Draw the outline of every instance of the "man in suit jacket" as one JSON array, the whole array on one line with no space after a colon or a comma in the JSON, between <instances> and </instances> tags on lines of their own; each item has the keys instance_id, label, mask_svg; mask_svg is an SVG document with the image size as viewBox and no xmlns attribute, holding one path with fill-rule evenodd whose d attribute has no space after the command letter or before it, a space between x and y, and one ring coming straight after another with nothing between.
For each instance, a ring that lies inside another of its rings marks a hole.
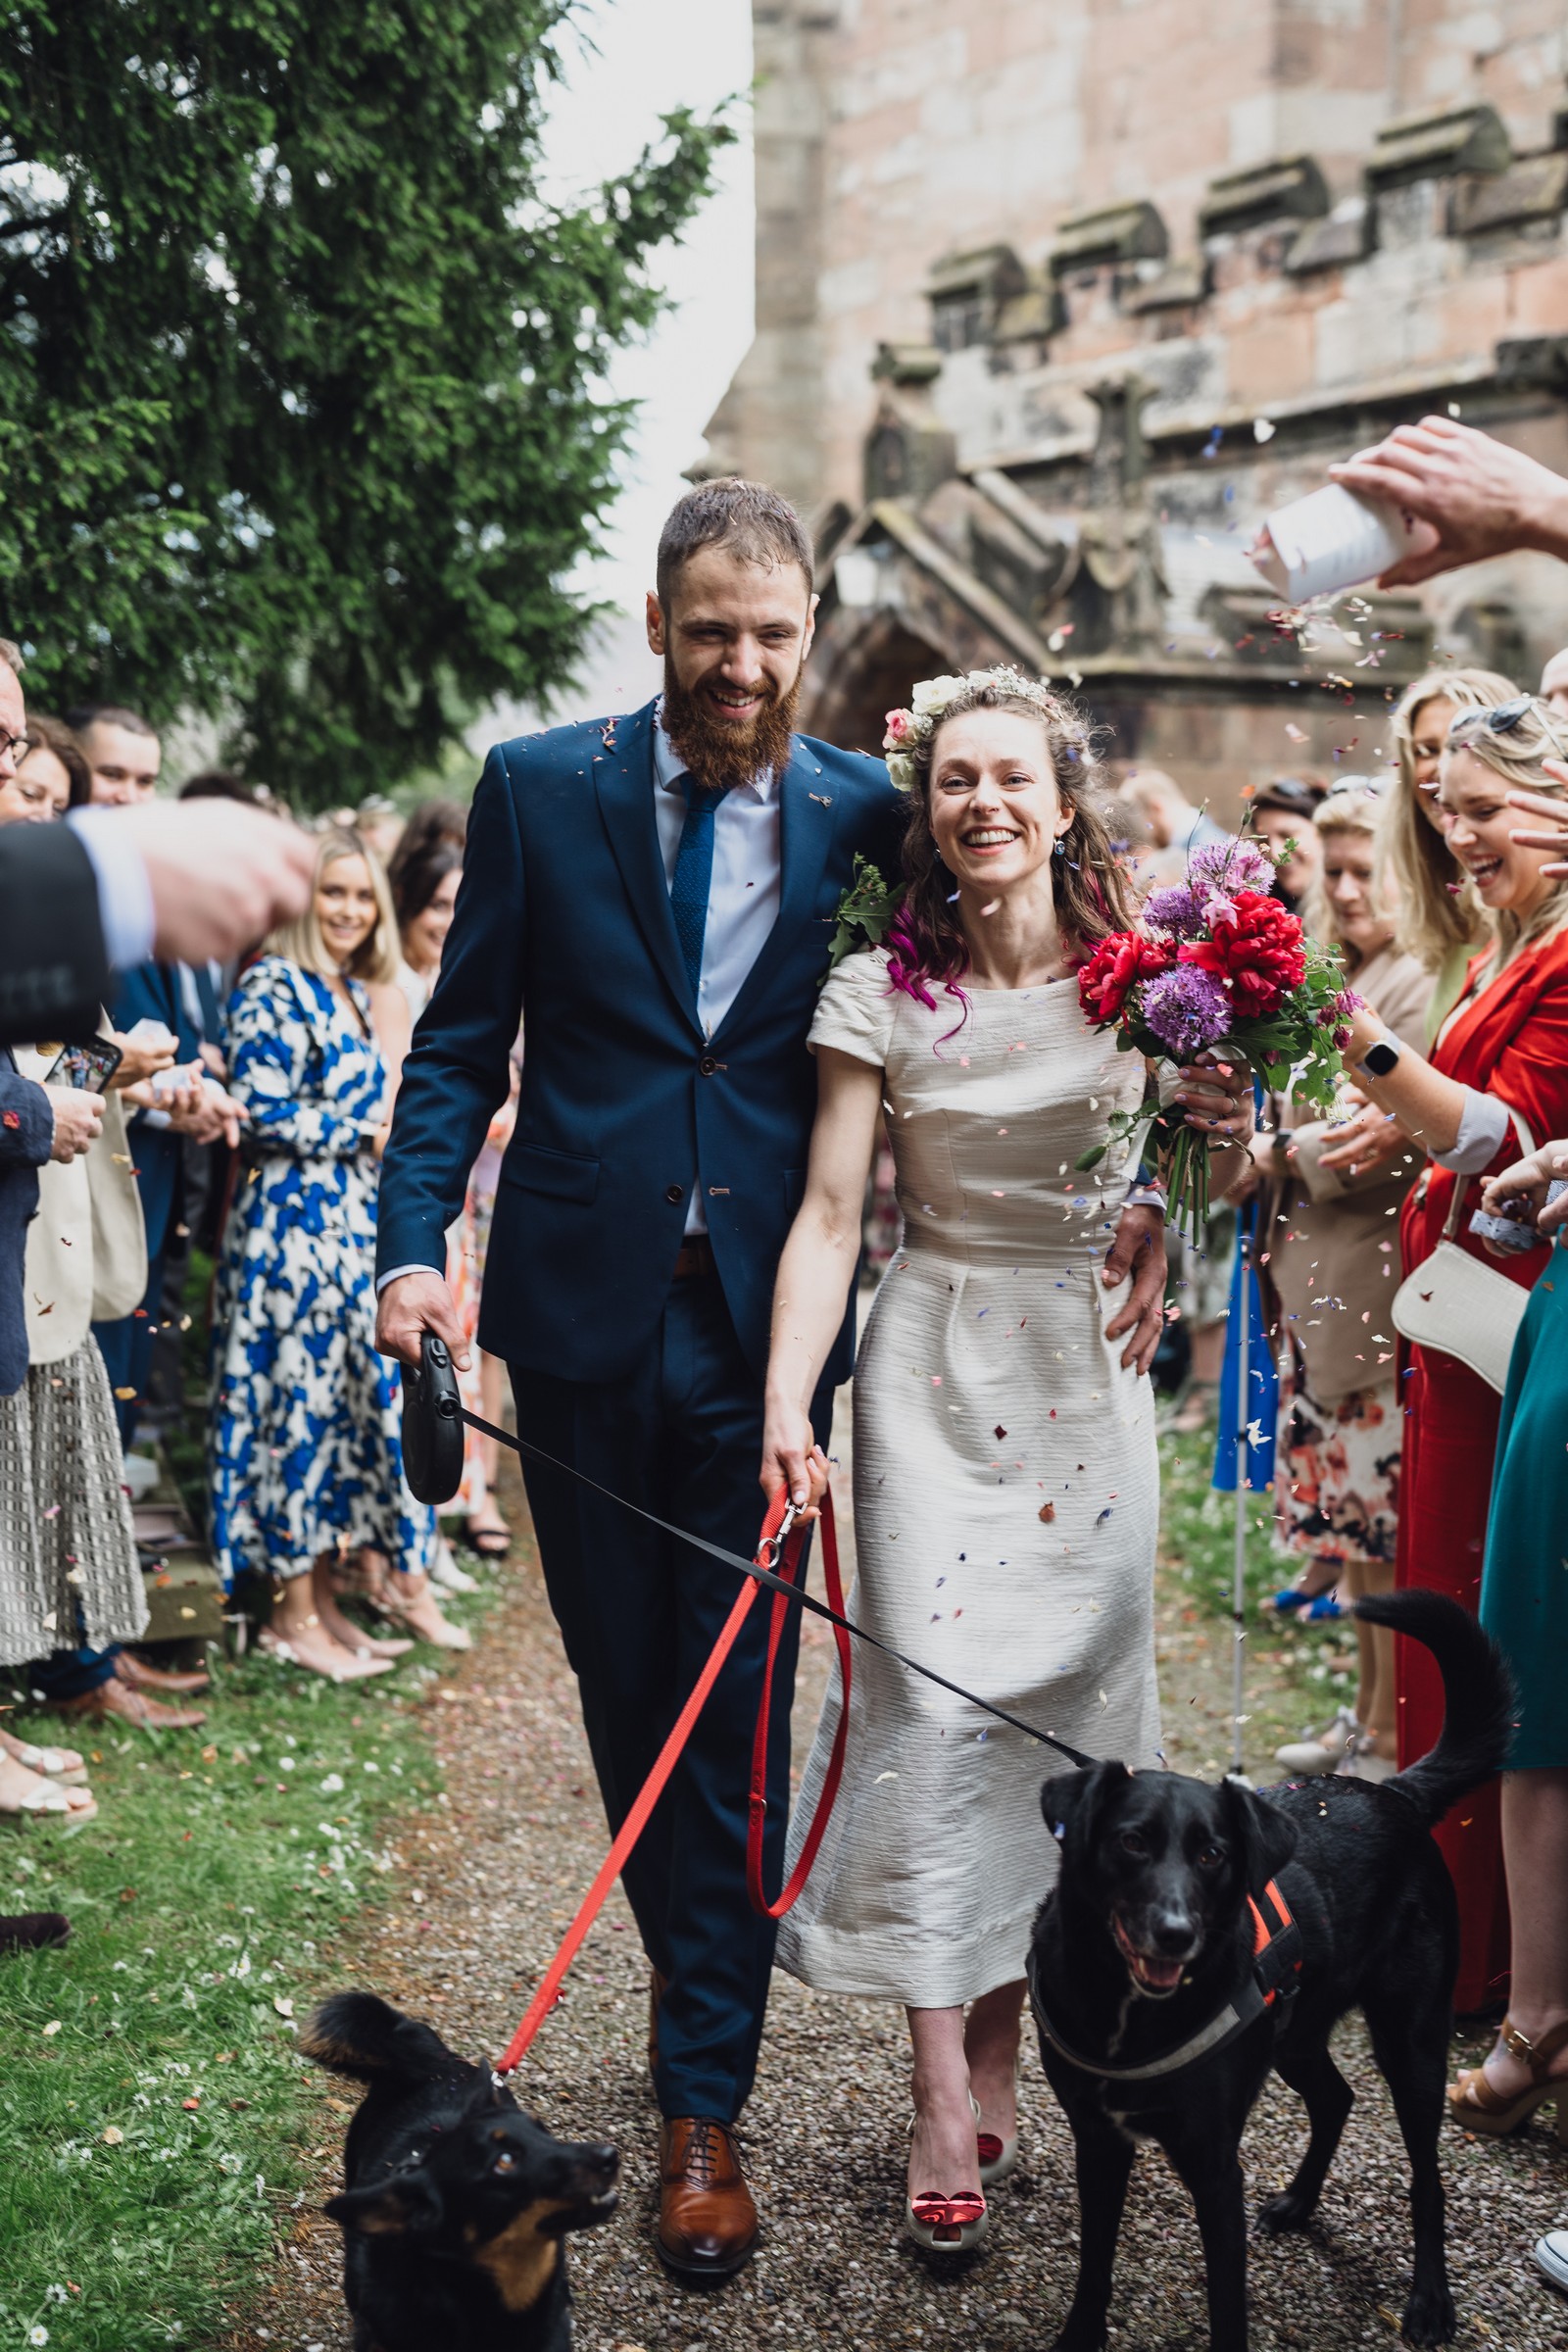
<instances>
[{"instance_id":1,"label":"man in suit jacket","mask_svg":"<svg viewBox=\"0 0 1568 2352\"><path fill-rule=\"evenodd\" d=\"M793 711L814 614L809 542L791 507L761 487L729 480L683 498L665 528L648 632L667 670L662 708L521 739L492 751L473 803L462 889L438 982L406 1065L380 1189L381 1346L414 1362L424 1327L464 1346L439 1270L469 1168L508 1086L508 1056L521 1018L527 1039L515 1133L503 1168L485 1277L479 1341L511 1363L521 1434L617 1494L749 1557L758 1542L762 1392L773 1274L803 1185L816 1088L805 1038L856 853L895 873L903 806L880 761L793 735ZM679 2272L721 2276L747 2259L758 2225L729 2131L752 2086L775 1935L748 1906L744 1868L751 1737L764 1668L766 1609L755 1610L624 1879L653 1971L655 2080L662 2111L661 2253ZM735 1574L575 1483L525 1465L548 1591L575 1672L607 1815L619 1826L735 1597ZM788 1720L797 1629L793 1611L777 1676L767 1846L776 1881L788 1805ZM848 1322L812 1414L823 1433L853 1350Z\"/></svg>"},{"instance_id":2,"label":"man in suit jacket","mask_svg":"<svg viewBox=\"0 0 1568 2352\"><path fill-rule=\"evenodd\" d=\"M463 882L437 983L406 1064L380 1185L378 1344L412 1364L427 1328L466 1351L440 1268L469 1168L509 1085L509 1054L521 1018L526 1042L515 1132L503 1166L486 1268L478 1340L511 1363L520 1435L560 1462L700 1537L751 1557L760 1526L763 1381L776 1264L804 1184L816 1089L806 1037L857 853L896 877L905 805L881 761L794 735L792 717L814 618L810 547L795 511L768 489L729 479L690 492L666 521L647 628L666 667L663 700L628 716L525 737L492 751L472 806ZM774 1945L773 1926L752 1914L744 1883L751 1740L765 1666L766 1609L756 1607L626 1872L624 1881L654 1975L651 2055L662 2117L658 2251L678 2275L721 2278L747 2260L758 2223L730 2130L753 2084ZM575 1674L607 1815L619 1827L736 1596L736 1574L558 1471L524 1463L547 1587ZM770 1884L782 1867L798 1615L790 1612L776 1675L764 1854ZM811 1407L812 1429L827 1438L834 1388L851 1369L854 1318L848 1318Z\"/></svg>"}]
</instances>

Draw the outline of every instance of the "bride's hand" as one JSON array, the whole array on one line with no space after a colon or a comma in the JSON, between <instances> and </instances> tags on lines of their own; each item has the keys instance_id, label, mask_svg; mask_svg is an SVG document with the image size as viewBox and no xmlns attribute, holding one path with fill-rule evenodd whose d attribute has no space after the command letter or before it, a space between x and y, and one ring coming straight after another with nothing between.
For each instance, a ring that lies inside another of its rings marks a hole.
<instances>
[{"instance_id":1,"label":"bride's hand","mask_svg":"<svg viewBox=\"0 0 1568 2352\"><path fill-rule=\"evenodd\" d=\"M1157 1348L1162 1328L1166 1263L1164 1217L1160 1208L1145 1205L1124 1207L1101 1278L1106 1288L1114 1287L1133 1272L1132 1286L1127 1299L1104 1331L1108 1341L1128 1336L1120 1365L1147 1374Z\"/></svg>"},{"instance_id":2,"label":"bride's hand","mask_svg":"<svg viewBox=\"0 0 1568 2352\"><path fill-rule=\"evenodd\" d=\"M810 1420L798 1406L769 1399L764 1412L763 1456L760 1482L769 1502L782 1486L802 1518L816 1518L828 1484L828 1462L821 1446L813 1442Z\"/></svg>"},{"instance_id":3,"label":"bride's hand","mask_svg":"<svg viewBox=\"0 0 1568 2352\"><path fill-rule=\"evenodd\" d=\"M1229 1142L1246 1144L1253 1132L1254 1114L1251 1068L1236 1055L1224 1060L1213 1051L1206 1051L1179 1071L1180 1082L1173 1099L1185 1108L1187 1123L1217 1145Z\"/></svg>"}]
</instances>

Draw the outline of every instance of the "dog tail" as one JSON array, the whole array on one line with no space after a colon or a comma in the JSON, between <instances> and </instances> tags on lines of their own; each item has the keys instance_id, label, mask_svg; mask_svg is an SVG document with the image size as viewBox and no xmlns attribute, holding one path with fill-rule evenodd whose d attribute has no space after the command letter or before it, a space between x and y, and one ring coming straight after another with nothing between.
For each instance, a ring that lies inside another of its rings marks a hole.
<instances>
[{"instance_id":1,"label":"dog tail","mask_svg":"<svg viewBox=\"0 0 1568 2352\"><path fill-rule=\"evenodd\" d=\"M1399 1591L1363 1596L1354 1603L1354 1614L1363 1621L1387 1627L1427 1646L1438 1662L1444 1683L1445 1714L1438 1742L1423 1758L1383 1785L1414 1804L1430 1828L1465 1793L1502 1769L1511 1745L1517 1713L1514 1681L1500 1650L1467 1610L1446 1595L1413 1587Z\"/></svg>"},{"instance_id":2,"label":"dog tail","mask_svg":"<svg viewBox=\"0 0 1568 2352\"><path fill-rule=\"evenodd\" d=\"M296 2046L316 2063L332 2072L366 2082L381 2080L418 2081L434 2078L459 2063L431 2028L405 2015L371 1992L352 1989L326 1997L304 2024Z\"/></svg>"}]
</instances>

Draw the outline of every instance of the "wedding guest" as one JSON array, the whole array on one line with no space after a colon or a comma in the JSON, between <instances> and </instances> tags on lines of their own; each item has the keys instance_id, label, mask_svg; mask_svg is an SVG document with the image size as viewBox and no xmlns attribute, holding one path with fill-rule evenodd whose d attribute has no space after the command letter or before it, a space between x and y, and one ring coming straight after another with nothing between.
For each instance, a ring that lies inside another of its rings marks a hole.
<instances>
[{"instance_id":1,"label":"wedding guest","mask_svg":"<svg viewBox=\"0 0 1568 2352\"><path fill-rule=\"evenodd\" d=\"M846 956L824 986L810 1030L819 1092L805 1196L778 1266L760 1484L816 1499L827 1479L813 1400L857 1274L865 1180L884 1104L905 1221L905 1241L876 1296L855 1369L855 1511L859 1574L849 1611L878 1638L1070 1742L1152 1768L1159 1742L1152 1602L1159 1494L1150 1367L1161 1330L1157 1207L1126 1204L1127 1181L1060 1180L1142 1098L1147 1073L1081 1010L1073 974L1100 939L1131 918L1131 900L1092 799L1099 776L1090 729L1076 710L1035 680L1004 668L915 690L929 733L904 712L911 768L903 905L882 949ZM987 2228L985 2190L1017 2157L1015 2081L1029 1927L1050 1875L1039 1824L1040 1751L1031 1741L870 1649L856 1650L844 1784L807 1887L780 1927L779 1963L816 1988L905 2004L912 2042L914 2108L905 2225L922 2246L964 2251ZM1250 1078L1190 1068L1182 1074L1191 1123L1210 1139L1250 1133ZM824 1705L790 1843L815 1809L840 1720L836 1688Z\"/></svg>"},{"instance_id":2,"label":"wedding guest","mask_svg":"<svg viewBox=\"0 0 1568 2352\"><path fill-rule=\"evenodd\" d=\"M24 748L17 761L14 776L0 783L0 823L22 820L51 822L65 815L69 808L86 806L90 797L90 775L85 759L72 732L59 720L34 712L29 714Z\"/></svg>"},{"instance_id":3,"label":"wedding guest","mask_svg":"<svg viewBox=\"0 0 1568 2352\"><path fill-rule=\"evenodd\" d=\"M1434 976L1427 1015L1427 1042L1430 1046L1461 990L1470 961L1487 937L1485 921L1473 890L1450 852L1437 797L1441 761L1451 722L1460 712L1508 701L1518 689L1500 673L1475 668L1430 670L1405 689L1392 714L1391 729L1396 764L1396 788L1391 803L1385 842L1400 911L1398 939L1401 950L1414 955Z\"/></svg>"},{"instance_id":4,"label":"wedding guest","mask_svg":"<svg viewBox=\"0 0 1568 2352\"><path fill-rule=\"evenodd\" d=\"M66 712L66 724L80 746L89 769L91 805L105 807L134 808L150 801L155 795L162 764L162 744L157 730L140 713L114 704L80 705Z\"/></svg>"},{"instance_id":5,"label":"wedding guest","mask_svg":"<svg viewBox=\"0 0 1568 2352\"><path fill-rule=\"evenodd\" d=\"M427 1582L435 1536L433 1513L415 1502L403 1483L397 1383L374 1349L373 1259L379 1164L409 1020L396 981L396 925L384 875L358 835L332 831L319 839L313 904L239 979L227 1012L234 1095L249 1114L246 1167L226 1224L214 1311L215 1373L209 1435L214 1551L229 1588L248 1573L272 1583L276 1605L261 1645L274 1655L339 1682L384 1672L407 1643L368 1637L339 1607L331 1571L338 1558L360 1553L363 1587L380 1612L440 1646L467 1646L468 1636L443 1619Z\"/></svg>"},{"instance_id":6,"label":"wedding guest","mask_svg":"<svg viewBox=\"0 0 1568 2352\"><path fill-rule=\"evenodd\" d=\"M1394 1586L1402 1421L1390 1307L1399 1275L1395 1220L1423 1161L1406 1138L1399 1157L1356 1179L1321 1164L1337 1135L1335 1121L1308 1107L1271 1097L1266 1125L1252 1140L1252 1170L1232 1198L1257 1190L1262 1271L1279 1310L1273 1336L1285 1366L1276 1436L1277 1510L1286 1547L1305 1564L1299 1579L1275 1604L1297 1608L1322 1594L1388 1591ZM1376 852L1380 822L1387 814L1387 789L1377 780L1347 775L1322 800L1311 822L1321 869L1302 911L1309 933L1338 947L1347 981L1405 1045L1419 1048L1430 980L1417 959L1395 947L1396 908ZM1393 1774L1396 1720L1393 1635L1357 1622L1358 1683L1354 1697L1323 1732L1276 1750L1276 1760L1297 1776L1349 1769L1374 1780Z\"/></svg>"},{"instance_id":7,"label":"wedding guest","mask_svg":"<svg viewBox=\"0 0 1568 2352\"><path fill-rule=\"evenodd\" d=\"M1140 874L1150 885L1177 883L1183 878L1191 850L1224 838L1223 831L1205 811L1191 803L1175 777L1160 768L1138 766L1129 768L1121 782L1118 797L1131 805L1148 835L1148 847L1139 853Z\"/></svg>"},{"instance_id":8,"label":"wedding guest","mask_svg":"<svg viewBox=\"0 0 1568 2352\"><path fill-rule=\"evenodd\" d=\"M396 979L408 1004L411 1026L417 1020L432 992L440 966L441 951L451 925L463 864L463 849L449 838L429 835L395 861L389 879L401 943Z\"/></svg>"},{"instance_id":9,"label":"wedding guest","mask_svg":"<svg viewBox=\"0 0 1568 2352\"><path fill-rule=\"evenodd\" d=\"M1463 2071L1447 2095L1454 2120L1465 2130L1499 2135L1516 2131L1538 2107L1555 2098L1561 2137L1568 2107L1568 1618L1563 1534L1568 1514L1568 1252L1560 1234L1568 1200L1546 1206L1547 1186L1568 1175L1568 1144L1553 1142L1489 1180L1481 1205L1494 1215L1518 1214L1524 1200L1536 1211L1540 1232L1557 1237L1528 1301L1502 1400L1480 1607L1481 1621L1505 1653L1517 1685L1517 1726L1501 1788L1501 1832L1512 1930L1512 1971L1507 2015L1482 2068Z\"/></svg>"},{"instance_id":10,"label":"wedding guest","mask_svg":"<svg viewBox=\"0 0 1568 2352\"><path fill-rule=\"evenodd\" d=\"M1433 1162L1404 1206L1400 1237L1406 1275L1426 1264L1452 1221L1452 1241L1527 1289L1542 1275L1544 1251L1493 1258L1468 1226L1482 1177L1519 1157L1519 1128L1532 1145L1568 1129L1568 887L1547 869L1552 854L1518 837L1519 816L1506 796L1515 788L1558 801L1564 733L1543 704L1525 696L1461 711L1452 720L1441 763L1437 801L1446 840L1482 907L1489 942L1474 957L1428 1060L1392 1036L1370 1007L1353 1014L1345 1060L1374 1105L1426 1147ZM1500 1399L1482 1378L1443 1350L1414 1345L1405 1395L1396 1582L1444 1591L1474 1612L1478 1608ZM1506 1987L1509 1937L1495 1785L1478 1791L1435 1831L1460 1898L1461 1952L1454 2005L1462 2013L1480 2012ZM1399 1761L1412 1762L1434 1744L1444 1713L1441 1681L1430 1651L1398 1644ZM1357 1150L1353 1139L1324 1152L1322 1165L1338 1165Z\"/></svg>"},{"instance_id":11,"label":"wedding guest","mask_svg":"<svg viewBox=\"0 0 1568 2352\"><path fill-rule=\"evenodd\" d=\"M1324 797L1324 787L1313 780L1292 776L1276 777L1257 789L1250 804L1248 831L1268 845L1275 865L1274 896L1292 912L1298 910L1320 868L1320 847L1313 829L1313 817Z\"/></svg>"}]
</instances>

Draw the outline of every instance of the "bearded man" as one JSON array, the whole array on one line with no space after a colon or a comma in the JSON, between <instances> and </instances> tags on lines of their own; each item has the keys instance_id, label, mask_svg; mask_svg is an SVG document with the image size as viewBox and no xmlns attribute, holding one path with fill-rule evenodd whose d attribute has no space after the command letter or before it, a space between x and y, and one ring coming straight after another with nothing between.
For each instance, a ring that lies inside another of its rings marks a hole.
<instances>
[{"instance_id":1,"label":"bearded man","mask_svg":"<svg viewBox=\"0 0 1568 2352\"><path fill-rule=\"evenodd\" d=\"M815 608L810 545L795 510L766 487L730 478L694 489L667 518L647 612L649 644L664 662L663 698L633 714L521 738L492 751L472 806L463 880L437 984L405 1068L380 1187L380 1347L413 1364L428 1328L464 1359L464 1339L441 1270L469 1169L509 1087L509 1053L522 1021L526 1046L516 1125L502 1172L485 1274L478 1343L510 1362L521 1437L662 1518L750 1558L757 1544L768 1314L779 1254L803 1190L816 1088L806 1040L840 901L859 853L895 877L904 806L881 761L793 734ZM651 2063L662 2115L659 2253L677 2275L721 2278L746 2262L759 2227L731 2131L755 2078L775 1933L747 1903L745 1861L751 1740L765 1668L766 1609L755 1609L624 1876L652 1974ZM606 1814L618 1830L737 1595L735 1573L573 1480L524 1464L547 1589L575 1674ZM776 1885L784 1851L798 1615L790 1612L776 1671L768 1782L766 1875ZM848 1320L810 1413L823 1439L854 1344Z\"/></svg>"}]
</instances>

